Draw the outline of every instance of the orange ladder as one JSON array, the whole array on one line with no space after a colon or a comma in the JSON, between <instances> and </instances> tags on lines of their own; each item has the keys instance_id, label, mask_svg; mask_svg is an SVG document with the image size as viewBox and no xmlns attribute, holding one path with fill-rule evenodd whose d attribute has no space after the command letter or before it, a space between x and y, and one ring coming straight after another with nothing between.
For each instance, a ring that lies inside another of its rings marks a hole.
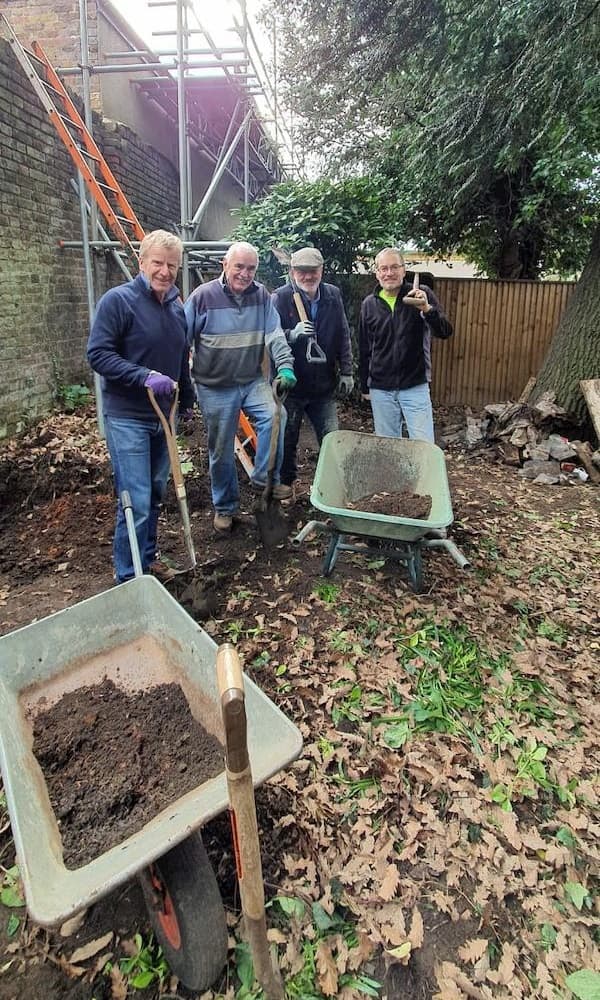
<instances>
[{"instance_id":1,"label":"orange ladder","mask_svg":"<svg viewBox=\"0 0 600 1000\"><path fill-rule=\"evenodd\" d=\"M130 262L137 266L138 256L132 242L144 239L145 232L128 200L41 45L34 40L31 52L23 47L4 14L0 14L8 30L8 41L40 101L86 184L87 188L111 231L120 243ZM254 470L253 458L256 450L256 435L246 415L241 411L238 432L234 444L234 453L250 478ZM96 179L95 170L99 172L102 180Z\"/></svg>"}]
</instances>

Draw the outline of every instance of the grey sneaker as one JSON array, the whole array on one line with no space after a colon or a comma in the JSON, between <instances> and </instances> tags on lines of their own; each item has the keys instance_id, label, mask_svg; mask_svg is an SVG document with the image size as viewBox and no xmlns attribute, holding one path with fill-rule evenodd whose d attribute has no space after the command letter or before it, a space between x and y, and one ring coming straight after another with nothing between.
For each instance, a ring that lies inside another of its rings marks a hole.
<instances>
[{"instance_id":1,"label":"grey sneaker","mask_svg":"<svg viewBox=\"0 0 600 1000\"><path fill-rule=\"evenodd\" d=\"M224 514L216 512L214 516L213 523L215 530L219 532L230 532L233 524L233 519L232 515Z\"/></svg>"}]
</instances>

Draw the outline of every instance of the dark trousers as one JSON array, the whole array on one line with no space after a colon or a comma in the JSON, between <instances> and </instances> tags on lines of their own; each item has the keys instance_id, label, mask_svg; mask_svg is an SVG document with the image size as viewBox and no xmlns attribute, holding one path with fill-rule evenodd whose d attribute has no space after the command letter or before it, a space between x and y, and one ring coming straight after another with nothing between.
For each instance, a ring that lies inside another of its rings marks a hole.
<instances>
[{"instance_id":1,"label":"dark trousers","mask_svg":"<svg viewBox=\"0 0 600 1000\"><path fill-rule=\"evenodd\" d=\"M327 433L338 430L338 421L335 401L331 397L319 398L288 396L284 403L287 414L287 421L284 436L284 453L280 476L282 484L291 485L297 477L297 466L296 462L298 441L302 422L305 415L309 420L314 430L319 446Z\"/></svg>"}]
</instances>

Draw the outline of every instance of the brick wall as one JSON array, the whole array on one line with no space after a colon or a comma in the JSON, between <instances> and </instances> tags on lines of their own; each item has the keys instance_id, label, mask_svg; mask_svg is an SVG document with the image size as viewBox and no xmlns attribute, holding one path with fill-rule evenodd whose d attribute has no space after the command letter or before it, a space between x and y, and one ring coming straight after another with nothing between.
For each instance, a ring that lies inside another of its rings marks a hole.
<instances>
[{"instance_id":1,"label":"brick wall","mask_svg":"<svg viewBox=\"0 0 600 1000\"><path fill-rule=\"evenodd\" d=\"M3 375L3 391L0 397L0 437L47 410L59 379L72 382L83 376L86 367L82 348L87 322L83 264L80 256L58 250L58 239L80 239L79 205L69 186L70 160L7 43L0 39L0 207L0 365Z\"/></svg>"},{"instance_id":2,"label":"brick wall","mask_svg":"<svg viewBox=\"0 0 600 1000\"><path fill-rule=\"evenodd\" d=\"M0 395L0 439L50 410L60 385L92 380L84 353L89 327L83 258L80 250L59 250L58 240L81 240L79 201L70 184L75 168L7 43L0 37L0 289L0 367L3 377L3 391ZM154 150L142 143L129 128L95 119L95 136L145 228L171 228L179 215L177 177L170 163ZM99 253L95 259L97 294L123 279L111 258Z\"/></svg>"},{"instance_id":3,"label":"brick wall","mask_svg":"<svg viewBox=\"0 0 600 1000\"><path fill-rule=\"evenodd\" d=\"M127 125L105 121L99 127L96 139L112 171L119 182L145 230L164 228L173 231L178 222L180 214L178 173L167 159L151 147L147 146Z\"/></svg>"},{"instance_id":4,"label":"brick wall","mask_svg":"<svg viewBox=\"0 0 600 1000\"><path fill-rule=\"evenodd\" d=\"M79 0L2 0L2 10L25 49L30 49L33 41L39 41L54 67L74 67L81 63ZM98 62L97 0L87 0L88 51L91 65ZM92 107L100 108L100 78L92 76L90 86ZM72 76L66 81L75 91L82 93L78 76Z\"/></svg>"}]
</instances>

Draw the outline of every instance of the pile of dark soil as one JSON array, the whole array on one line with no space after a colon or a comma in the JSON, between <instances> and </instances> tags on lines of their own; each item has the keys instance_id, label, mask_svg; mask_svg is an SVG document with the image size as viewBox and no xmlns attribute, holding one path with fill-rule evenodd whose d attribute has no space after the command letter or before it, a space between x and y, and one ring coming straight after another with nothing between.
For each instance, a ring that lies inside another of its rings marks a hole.
<instances>
[{"instance_id":1,"label":"pile of dark soil","mask_svg":"<svg viewBox=\"0 0 600 1000\"><path fill-rule=\"evenodd\" d=\"M65 864L72 868L80 867L141 829L144 825L175 800L224 770L224 750L220 743L193 718L182 690L177 684L164 684L130 695L106 678L101 684L78 689L63 696L58 703L35 718L33 750L43 772L62 838Z\"/></svg>"},{"instance_id":2,"label":"pile of dark soil","mask_svg":"<svg viewBox=\"0 0 600 1000\"><path fill-rule=\"evenodd\" d=\"M420 495L407 490L396 492L383 492L366 495L354 500L347 504L348 508L359 511L397 517L421 520L427 520L430 515L432 503L431 495Z\"/></svg>"}]
</instances>

